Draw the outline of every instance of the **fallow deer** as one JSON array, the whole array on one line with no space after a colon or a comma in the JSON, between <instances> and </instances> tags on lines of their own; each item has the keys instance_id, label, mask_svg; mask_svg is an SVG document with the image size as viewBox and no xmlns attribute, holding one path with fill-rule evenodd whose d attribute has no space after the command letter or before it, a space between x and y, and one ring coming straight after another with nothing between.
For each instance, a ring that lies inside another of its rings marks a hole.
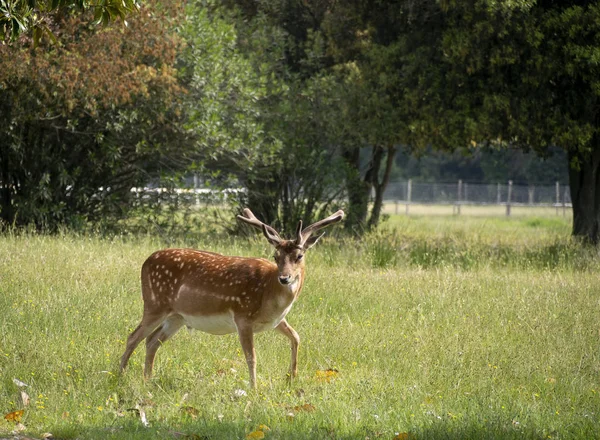
<instances>
[{"instance_id":1,"label":"fallow deer","mask_svg":"<svg viewBox=\"0 0 600 440\"><path fill-rule=\"evenodd\" d=\"M128 338L125 351L121 359L120 370L124 370L132 353L142 340L146 338L146 352L144 374L146 378L151 377L156 350L185 325L211 334L222 335L237 332L243 349L249 370L250 386L256 388L256 360L253 333L275 328L291 340L291 356L290 377L297 376L297 356L299 344L299 335L287 322L286 317L304 284L305 270L304 255L323 235L311 235L316 231L342 220L345 214L341 210L303 229L301 220L298 224L295 240L283 240L276 230L257 219L249 209L244 209L244 215L237 215L238 219L261 230L266 238L275 248L274 263L265 259L225 256L212 252L187 249L168 249L155 252L143 264L141 273L142 291L144 305L142 321Z\"/></svg>"}]
</instances>

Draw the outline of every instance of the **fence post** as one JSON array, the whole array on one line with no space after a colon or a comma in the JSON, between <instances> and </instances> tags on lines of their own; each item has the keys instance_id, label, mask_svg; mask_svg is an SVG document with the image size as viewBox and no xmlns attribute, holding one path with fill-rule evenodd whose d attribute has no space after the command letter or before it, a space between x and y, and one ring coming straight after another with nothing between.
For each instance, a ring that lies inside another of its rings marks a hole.
<instances>
[{"instance_id":1,"label":"fence post","mask_svg":"<svg viewBox=\"0 0 600 440\"><path fill-rule=\"evenodd\" d=\"M506 216L510 216L511 214L511 203L512 191L512 187L513 183L512 180L509 180L508 183L508 192L507 199L506 212Z\"/></svg>"},{"instance_id":2,"label":"fence post","mask_svg":"<svg viewBox=\"0 0 600 440\"><path fill-rule=\"evenodd\" d=\"M399 202L396 198L395 203L395 214L397 215L399 212Z\"/></svg>"},{"instance_id":3,"label":"fence post","mask_svg":"<svg viewBox=\"0 0 600 440\"><path fill-rule=\"evenodd\" d=\"M407 200L405 208L405 213L408 217L409 213L409 206L411 202L412 194L412 179L409 179L407 183Z\"/></svg>"},{"instance_id":4,"label":"fence post","mask_svg":"<svg viewBox=\"0 0 600 440\"><path fill-rule=\"evenodd\" d=\"M566 215L566 203L568 187L566 187L564 191L563 199L562 203L563 211L563 217L567 216Z\"/></svg>"},{"instance_id":5,"label":"fence post","mask_svg":"<svg viewBox=\"0 0 600 440\"><path fill-rule=\"evenodd\" d=\"M528 190L528 203L529 205L533 205L534 200L534 196L535 186L533 185L529 185Z\"/></svg>"},{"instance_id":6,"label":"fence post","mask_svg":"<svg viewBox=\"0 0 600 440\"><path fill-rule=\"evenodd\" d=\"M499 183L497 183L497 204L500 205L501 205L501 184Z\"/></svg>"},{"instance_id":7,"label":"fence post","mask_svg":"<svg viewBox=\"0 0 600 440\"><path fill-rule=\"evenodd\" d=\"M198 190L199 184L199 178L197 173L194 173L194 193L196 206L200 206L200 199Z\"/></svg>"},{"instance_id":8,"label":"fence post","mask_svg":"<svg viewBox=\"0 0 600 440\"><path fill-rule=\"evenodd\" d=\"M457 215L459 215L461 214L461 210L462 190L462 181L463 180L459 179L458 184L457 198L457 202L456 207Z\"/></svg>"},{"instance_id":9,"label":"fence post","mask_svg":"<svg viewBox=\"0 0 600 440\"><path fill-rule=\"evenodd\" d=\"M557 180L555 184L556 188L556 204L555 202L556 209L556 213L557 217L559 215L560 197L560 184Z\"/></svg>"}]
</instances>

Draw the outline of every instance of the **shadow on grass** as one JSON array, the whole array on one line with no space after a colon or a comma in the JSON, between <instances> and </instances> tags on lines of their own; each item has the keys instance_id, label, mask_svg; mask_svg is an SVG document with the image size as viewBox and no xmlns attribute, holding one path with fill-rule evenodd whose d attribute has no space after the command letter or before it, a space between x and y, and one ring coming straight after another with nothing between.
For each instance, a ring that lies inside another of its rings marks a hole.
<instances>
[{"instance_id":1,"label":"shadow on grass","mask_svg":"<svg viewBox=\"0 0 600 440\"><path fill-rule=\"evenodd\" d=\"M353 430L343 426L327 426L325 421L318 422L306 419L302 421L287 421L283 423L275 424L264 433L264 439L292 439L296 440L329 439L349 440L354 439L387 439L410 440L424 439L439 440L492 439L507 440L528 439L535 440L559 438L588 439L597 438L597 432L592 423L585 426L575 426L571 425L560 432L549 430L521 427L517 425L488 425L480 426L466 422L457 421L437 423L427 427L417 427L406 432L377 431L371 427L356 426ZM229 423L212 420L197 419L192 421L182 420L180 424L154 422L150 427L144 427L136 419L118 421L110 427L90 427L73 425L57 427L51 438L56 440L89 439L127 440L156 439L191 440L263 438L260 434L250 435L247 426L254 424L242 421ZM30 440L41 437L29 436L19 437L11 436L11 439Z\"/></svg>"}]
</instances>

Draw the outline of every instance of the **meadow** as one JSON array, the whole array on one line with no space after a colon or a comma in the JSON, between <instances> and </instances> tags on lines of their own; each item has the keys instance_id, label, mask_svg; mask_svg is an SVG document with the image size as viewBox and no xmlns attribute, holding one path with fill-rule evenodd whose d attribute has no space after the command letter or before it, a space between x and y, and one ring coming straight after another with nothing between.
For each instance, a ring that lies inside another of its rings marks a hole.
<instances>
[{"instance_id":1,"label":"meadow","mask_svg":"<svg viewBox=\"0 0 600 440\"><path fill-rule=\"evenodd\" d=\"M116 372L126 337L139 322L142 308L138 274L145 257L166 243L150 236L104 238L68 233L52 236L9 234L0 237L0 408L4 415L23 409L20 420L0 420L0 437L42 438L47 432L59 439L409 439L600 439L600 295L598 251L581 246L569 238L570 218L558 216L491 217L486 216L391 216L381 229L360 241L348 238L329 238L318 244L307 257L307 282L287 321L300 333L299 377L288 384L289 342L275 331L256 335L258 389L249 390L246 365L236 335L214 336L183 330L158 351L153 380L142 380L143 344L138 347L124 376ZM179 239L170 244L239 255L271 257L270 246L260 239ZM13 378L28 385L19 387Z\"/></svg>"}]
</instances>

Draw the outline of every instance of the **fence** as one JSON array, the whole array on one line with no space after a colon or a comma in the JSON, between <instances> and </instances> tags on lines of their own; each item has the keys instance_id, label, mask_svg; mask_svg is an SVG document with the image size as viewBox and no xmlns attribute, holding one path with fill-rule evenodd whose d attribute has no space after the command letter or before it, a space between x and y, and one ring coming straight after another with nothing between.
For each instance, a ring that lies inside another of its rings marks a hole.
<instances>
[{"instance_id":1,"label":"fence","mask_svg":"<svg viewBox=\"0 0 600 440\"><path fill-rule=\"evenodd\" d=\"M503 206L507 216L511 215L512 207L538 207L555 208L557 215L566 213L567 208L571 208L570 192L569 187L558 182L553 185L515 185L511 180L504 184L479 184L464 182L460 180L454 183L420 183L409 180L400 182L390 182L384 193L384 203L387 207L387 212L392 212L396 214L409 214L411 205L441 205L452 206L453 213L460 214L462 206ZM190 188L186 189L176 188L132 188L132 192L136 194L140 202L153 203L161 203L169 201L173 203L200 206L226 203L246 190L242 188L232 188L221 190L201 188Z\"/></svg>"},{"instance_id":2,"label":"fence","mask_svg":"<svg viewBox=\"0 0 600 440\"><path fill-rule=\"evenodd\" d=\"M504 184L478 184L464 182L460 180L455 183L419 183L409 180L401 182L390 182L384 194L384 203L396 205L394 210L396 214L401 213L402 207L405 214L410 214L410 205L452 205L454 213L461 214L461 207L467 205L495 205L504 206L507 217L511 215L511 207L516 206L545 207L555 207L557 216L562 210L563 216L567 208L571 208L570 192L569 187L558 182L553 185L515 185L511 180Z\"/></svg>"}]
</instances>

